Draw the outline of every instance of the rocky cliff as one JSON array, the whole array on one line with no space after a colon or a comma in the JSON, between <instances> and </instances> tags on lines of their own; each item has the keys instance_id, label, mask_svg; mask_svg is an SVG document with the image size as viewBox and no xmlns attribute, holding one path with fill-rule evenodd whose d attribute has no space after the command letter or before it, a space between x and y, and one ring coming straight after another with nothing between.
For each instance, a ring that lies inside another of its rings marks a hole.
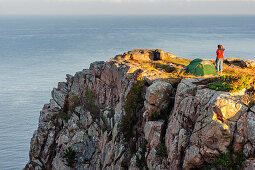
<instances>
[{"instance_id":1,"label":"rocky cliff","mask_svg":"<svg viewBox=\"0 0 255 170\"><path fill-rule=\"evenodd\" d=\"M58 170L71 169L78 169L82 170L91 169L129 169L133 170L137 169L167 169L176 170L180 169L217 168L216 161L231 163L237 167L248 169L255 169L255 163L254 157L255 151L255 106L243 104L240 99L245 92L235 94L211 90L202 82L205 78L174 79L165 72L165 68L153 69L147 66L148 62L161 60L167 62L176 58L173 54L158 50L135 50L118 56L106 62L95 62L91 64L89 69L85 69L73 75L67 75L66 82L59 82L57 88L52 89L52 97L49 104L45 104L40 114L38 128L34 133L30 145L29 161L24 169L54 169ZM181 63L170 63L176 66L175 71L180 67ZM239 159L242 164L236 165Z\"/></svg>"}]
</instances>

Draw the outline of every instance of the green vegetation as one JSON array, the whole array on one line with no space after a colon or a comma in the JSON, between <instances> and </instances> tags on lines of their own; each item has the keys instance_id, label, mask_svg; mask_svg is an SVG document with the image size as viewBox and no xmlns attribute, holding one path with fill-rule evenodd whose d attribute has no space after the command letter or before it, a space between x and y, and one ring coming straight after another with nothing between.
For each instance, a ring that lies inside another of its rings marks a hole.
<instances>
[{"instance_id":1,"label":"green vegetation","mask_svg":"<svg viewBox=\"0 0 255 170\"><path fill-rule=\"evenodd\" d=\"M63 157L65 160L65 165L70 167L73 168L75 161L75 154L76 154L74 150L70 147L68 147L65 151Z\"/></svg>"},{"instance_id":2,"label":"green vegetation","mask_svg":"<svg viewBox=\"0 0 255 170\"><path fill-rule=\"evenodd\" d=\"M143 100L141 96L142 90L144 84L144 80L142 80L134 83L128 95L127 96L124 106L124 107L126 114L122 116L120 127L120 130L123 134L126 142L128 142L133 136L133 128L137 121L136 116L137 111L139 104L143 102Z\"/></svg>"},{"instance_id":3,"label":"green vegetation","mask_svg":"<svg viewBox=\"0 0 255 170\"><path fill-rule=\"evenodd\" d=\"M136 155L136 166L140 169L146 169L146 170L148 169L146 160L145 156L147 145L148 142L145 140L144 140L141 146L141 150L140 155Z\"/></svg>"},{"instance_id":4,"label":"green vegetation","mask_svg":"<svg viewBox=\"0 0 255 170\"><path fill-rule=\"evenodd\" d=\"M70 117L69 117L68 113L70 108L70 102L68 97L66 97L64 103L63 109L62 110L57 113L59 114L57 114L52 117L53 120L56 119L60 118L66 121L68 121Z\"/></svg>"},{"instance_id":5,"label":"green vegetation","mask_svg":"<svg viewBox=\"0 0 255 170\"><path fill-rule=\"evenodd\" d=\"M162 157L167 157L168 156L167 153L167 149L165 145L165 143L161 143L157 146L157 150L156 154Z\"/></svg>"},{"instance_id":6,"label":"green vegetation","mask_svg":"<svg viewBox=\"0 0 255 170\"><path fill-rule=\"evenodd\" d=\"M125 141L128 142L133 136L133 126L136 122L136 120L135 116L131 116L133 115L129 113L126 113L126 114L122 116L120 127L120 131L123 133Z\"/></svg>"},{"instance_id":7,"label":"green vegetation","mask_svg":"<svg viewBox=\"0 0 255 170\"><path fill-rule=\"evenodd\" d=\"M161 111L160 113L156 113L152 114L149 118L149 121L153 121L164 120L167 122L169 115L170 111Z\"/></svg>"},{"instance_id":8,"label":"green vegetation","mask_svg":"<svg viewBox=\"0 0 255 170\"><path fill-rule=\"evenodd\" d=\"M54 119L56 119L60 118L66 121L68 121L70 117L69 117L68 113L61 111L59 113L55 115Z\"/></svg>"},{"instance_id":9,"label":"green vegetation","mask_svg":"<svg viewBox=\"0 0 255 170\"><path fill-rule=\"evenodd\" d=\"M68 95L67 97L66 95L63 108L63 112L68 113L68 112L70 109L70 103Z\"/></svg>"},{"instance_id":10,"label":"green vegetation","mask_svg":"<svg viewBox=\"0 0 255 170\"><path fill-rule=\"evenodd\" d=\"M217 161L221 166L229 169L236 170L242 169L242 164L246 159L243 153L234 152L233 149L234 148L229 148L229 152L223 153L222 152L221 157L219 157Z\"/></svg>"},{"instance_id":11,"label":"green vegetation","mask_svg":"<svg viewBox=\"0 0 255 170\"><path fill-rule=\"evenodd\" d=\"M60 112L59 110L59 113L54 116L53 119L57 119L60 118L66 121L68 121L70 117L69 113L71 112L69 111L74 112L75 107L79 106L80 104L79 97L77 96L73 96L71 99L71 101L67 95L64 102L64 104L63 108Z\"/></svg>"},{"instance_id":12,"label":"green vegetation","mask_svg":"<svg viewBox=\"0 0 255 170\"><path fill-rule=\"evenodd\" d=\"M235 152L232 146L230 146L229 148L228 146L228 151L224 153L222 153L220 157L216 159L215 160L211 165L207 165L201 169L205 170L213 168L227 170L237 170L242 169L242 165L246 158L243 153Z\"/></svg>"},{"instance_id":13,"label":"green vegetation","mask_svg":"<svg viewBox=\"0 0 255 170\"><path fill-rule=\"evenodd\" d=\"M94 117L99 118L100 112L100 108L98 106L97 107L95 103L96 97L95 93L87 86L86 85L85 94L86 95L84 104L86 109L90 111Z\"/></svg>"},{"instance_id":14,"label":"green vegetation","mask_svg":"<svg viewBox=\"0 0 255 170\"><path fill-rule=\"evenodd\" d=\"M121 167L125 169L126 170L128 170L130 161L130 158L124 158L121 163Z\"/></svg>"},{"instance_id":15,"label":"green vegetation","mask_svg":"<svg viewBox=\"0 0 255 170\"><path fill-rule=\"evenodd\" d=\"M136 113L138 104L144 100L141 97L142 88L143 88L145 81L143 80L139 81L138 81L134 83L128 95L127 96L126 101L124 105L124 110L125 108L126 113L132 113L132 114Z\"/></svg>"},{"instance_id":16,"label":"green vegetation","mask_svg":"<svg viewBox=\"0 0 255 170\"><path fill-rule=\"evenodd\" d=\"M71 111L74 112L75 108L80 105L80 101L78 96L77 95L73 95L71 99L71 103L72 103L71 107Z\"/></svg>"},{"instance_id":17,"label":"green vegetation","mask_svg":"<svg viewBox=\"0 0 255 170\"><path fill-rule=\"evenodd\" d=\"M230 75L226 75L224 76L218 77L214 82L210 82L208 85L209 88L215 90L219 91L232 92L237 92L245 88L249 88L252 81L252 77L250 76L246 76L242 75L240 76Z\"/></svg>"}]
</instances>

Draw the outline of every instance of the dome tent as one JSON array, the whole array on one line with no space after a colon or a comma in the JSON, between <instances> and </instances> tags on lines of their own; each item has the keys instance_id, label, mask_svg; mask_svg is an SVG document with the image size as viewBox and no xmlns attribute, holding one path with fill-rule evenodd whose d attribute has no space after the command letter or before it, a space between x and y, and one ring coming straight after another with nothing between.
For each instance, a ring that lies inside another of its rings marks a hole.
<instances>
[{"instance_id":1,"label":"dome tent","mask_svg":"<svg viewBox=\"0 0 255 170\"><path fill-rule=\"evenodd\" d=\"M217 73L213 64L211 61L199 59L195 59L185 68L187 72L192 74L195 75L199 76L212 75L217 75Z\"/></svg>"}]
</instances>

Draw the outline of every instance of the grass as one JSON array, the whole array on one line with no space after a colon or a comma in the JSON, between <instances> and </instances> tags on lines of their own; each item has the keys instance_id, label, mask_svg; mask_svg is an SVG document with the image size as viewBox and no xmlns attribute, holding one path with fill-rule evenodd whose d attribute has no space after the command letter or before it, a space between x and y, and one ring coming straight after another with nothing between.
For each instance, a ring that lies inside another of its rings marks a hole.
<instances>
[{"instance_id":1,"label":"grass","mask_svg":"<svg viewBox=\"0 0 255 170\"><path fill-rule=\"evenodd\" d=\"M73 168L75 161L75 154L76 154L74 150L70 147L68 147L65 151L63 157L65 161L65 165L69 167Z\"/></svg>"},{"instance_id":2,"label":"grass","mask_svg":"<svg viewBox=\"0 0 255 170\"><path fill-rule=\"evenodd\" d=\"M172 62L171 63L185 67L185 66L189 65L192 60L191 59L187 59L179 57L175 57L177 58L169 58L168 62Z\"/></svg>"},{"instance_id":3,"label":"grass","mask_svg":"<svg viewBox=\"0 0 255 170\"><path fill-rule=\"evenodd\" d=\"M172 67L167 64L163 64L158 62L154 62L153 64L152 62L152 66L157 69L161 69L165 71L166 72L170 73L178 69L176 67Z\"/></svg>"},{"instance_id":4,"label":"grass","mask_svg":"<svg viewBox=\"0 0 255 170\"><path fill-rule=\"evenodd\" d=\"M232 92L237 92L243 90L245 87L246 89L250 87L253 79L251 76L237 75L224 75L219 77L213 82L208 83L208 87L211 89L219 91Z\"/></svg>"}]
</instances>

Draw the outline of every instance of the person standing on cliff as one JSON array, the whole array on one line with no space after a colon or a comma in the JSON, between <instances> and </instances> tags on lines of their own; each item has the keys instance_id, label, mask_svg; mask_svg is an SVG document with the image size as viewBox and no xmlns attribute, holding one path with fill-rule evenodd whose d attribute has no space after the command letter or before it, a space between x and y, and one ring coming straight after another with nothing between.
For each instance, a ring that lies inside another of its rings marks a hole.
<instances>
[{"instance_id":1,"label":"person standing on cliff","mask_svg":"<svg viewBox=\"0 0 255 170\"><path fill-rule=\"evenodd\" d=\"M216 61L216 70L219 74L219 72L222 73L223 69L224 52L225 50L224 47L222 45L218 45L218 48L216 52L217 56Z\"/></svg>"}]
</instances>

